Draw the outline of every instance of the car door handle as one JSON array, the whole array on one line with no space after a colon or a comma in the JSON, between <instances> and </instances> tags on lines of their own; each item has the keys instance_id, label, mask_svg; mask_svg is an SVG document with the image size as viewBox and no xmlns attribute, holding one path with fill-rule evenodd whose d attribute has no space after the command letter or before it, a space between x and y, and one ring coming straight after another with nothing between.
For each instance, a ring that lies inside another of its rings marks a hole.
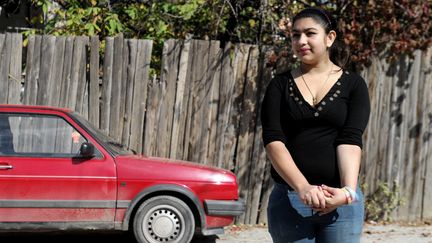
<instances>
[{"instance_id":1,"label":"car door handle","mask_svg":"<svg viewBox=\"0 0 432 243\"><path fill-rule=\"evenodd\" d=\"M0 170L6 170L13 169L13 166L11 165L0 165Z\"/></svg>"}]
</instances>

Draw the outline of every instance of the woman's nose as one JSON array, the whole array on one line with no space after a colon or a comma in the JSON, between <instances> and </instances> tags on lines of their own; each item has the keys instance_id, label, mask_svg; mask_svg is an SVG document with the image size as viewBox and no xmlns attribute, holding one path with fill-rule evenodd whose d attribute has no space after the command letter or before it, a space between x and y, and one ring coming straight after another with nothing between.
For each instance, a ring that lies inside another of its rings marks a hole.
<instances>
[{"instance_id":1,"label":"woman's nose","mask_svg":"<svg viewBox=\"0 0 432 243\"><path fill-rule=\"evenodd\" d=\"M298 41L299 44L306 44L307 42L307 36L304 34L300 34Z\"/></svg>"}]
</instances>

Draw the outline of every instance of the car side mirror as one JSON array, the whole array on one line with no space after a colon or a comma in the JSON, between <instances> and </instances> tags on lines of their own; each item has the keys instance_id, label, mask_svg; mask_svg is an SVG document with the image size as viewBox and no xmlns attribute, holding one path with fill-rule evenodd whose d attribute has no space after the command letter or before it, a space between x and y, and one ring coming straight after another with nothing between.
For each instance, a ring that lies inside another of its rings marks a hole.
<instances>
[{"instance_id":1,"label":"car side mirror","mask_svg":"<svg viewBox=\"0 0 432 243\"><path fill-rule=\"evenodd\" d=\"M93 144L86 142L85 142L81 144L80 151L80 156L84 158L89 158L94 157L94 153L95 149Z\"/></svg>"}]
</instances>

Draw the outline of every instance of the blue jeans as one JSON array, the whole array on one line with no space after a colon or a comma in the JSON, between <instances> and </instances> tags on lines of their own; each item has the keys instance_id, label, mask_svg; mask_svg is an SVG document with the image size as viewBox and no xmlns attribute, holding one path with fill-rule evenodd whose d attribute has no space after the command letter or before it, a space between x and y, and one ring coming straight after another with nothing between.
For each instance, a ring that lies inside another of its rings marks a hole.
<instances>
[{"instance_id":1,"label":"blue jeans","mask_svg":"<svg viewBox=\"0 0 432 243\"><path fill-rule=\"evenodd\" d=\"M269 231L274 243L284 243L293 242L310 243L314 242L321 243L358 243L361 236L364 218L364 203L363 196L359 188L357 191L359 197L358 201L349 205L344 205L339 207L330 213L320 216L309 207L302 202L296 192L288 189L288 186L276 183L269 199L269 203L267 211Z\"/></svg>"}]
</instances>

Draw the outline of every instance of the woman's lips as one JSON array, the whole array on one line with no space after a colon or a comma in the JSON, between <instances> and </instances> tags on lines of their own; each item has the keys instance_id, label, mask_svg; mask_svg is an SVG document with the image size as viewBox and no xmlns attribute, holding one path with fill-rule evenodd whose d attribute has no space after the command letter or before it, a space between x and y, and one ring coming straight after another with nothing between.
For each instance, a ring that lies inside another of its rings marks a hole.
<instances>
[{"instance_id":1,"label":"woman's lips","mask_svg":"<svg viewBox=\"0 0 432 243\"><path fill-rule=\"evenodd\" d=\"M299 50L299 53L302 55L304 55L310 52L310 49L303 49L303 48Z\"/></svg>"}]
</instances>

